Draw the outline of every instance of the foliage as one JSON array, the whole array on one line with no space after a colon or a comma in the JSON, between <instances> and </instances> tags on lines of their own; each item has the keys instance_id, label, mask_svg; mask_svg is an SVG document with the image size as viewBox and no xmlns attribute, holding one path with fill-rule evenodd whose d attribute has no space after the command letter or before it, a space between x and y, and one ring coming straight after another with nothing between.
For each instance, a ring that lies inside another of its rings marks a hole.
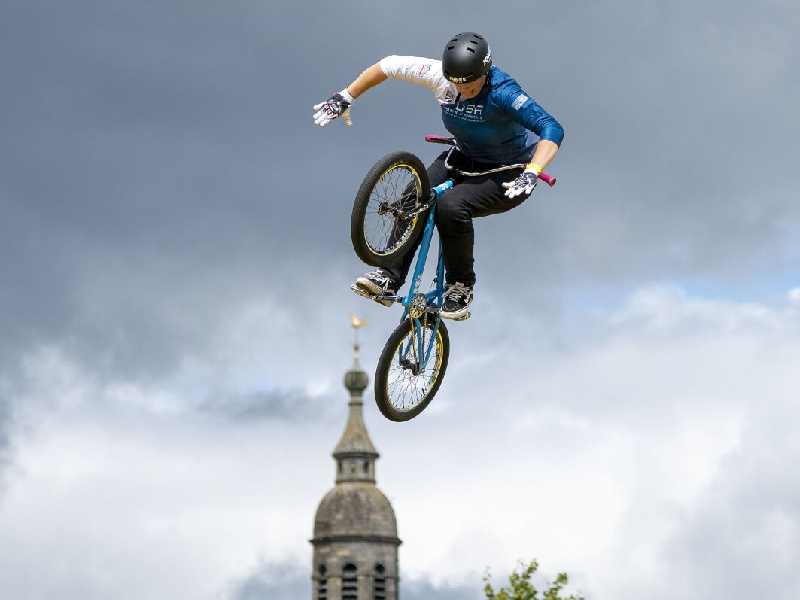
<instances>
[{"instance_id":1,"label":"foliage","mask_svg":"<svg viewBox=\"0 0 800 600\"><path fill-rule=\"evenodd\" d=\"M559 573L553 582L540 594L531 581L531 578L540 566L535 559L526 564L521 559L518 563L518 568L513 571L509 577L509 587L503 588L496 592L491 584L491 576L487 567L483 580L485 584L484 590L487 600L585 600L583 596L577 595L561 596L561 592L568 583L568 577L566 573Z\"/></svg>"}]
</instances>

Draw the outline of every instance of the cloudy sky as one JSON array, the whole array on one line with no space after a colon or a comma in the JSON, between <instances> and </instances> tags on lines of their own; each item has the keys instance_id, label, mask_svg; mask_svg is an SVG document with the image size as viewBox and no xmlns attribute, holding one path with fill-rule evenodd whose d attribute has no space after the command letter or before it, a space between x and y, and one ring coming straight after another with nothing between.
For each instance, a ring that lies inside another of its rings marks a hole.
<instances>
[{"instance_id":1,"label":"cloudy sky","mask_svg":"<svg viewBox=\"0 0 800 600\"><path fill-rule=\"evenodd\" d=\"M438 57L448 35L477 29L491 41L494 59L565 126L566 140L549 170L560 179L510 214L478 221L473 319L451 326L451 366L437 399L421 417L404 425L384 421L366 393L365 419L379 452L378 482L399 515L401 591L406 600L479 600L486 566L501 580L519 559L538 558L544 579L566 570L586 598L708 598L796 600L800 595L800 255L800 209L796 171L800 145L800 7L795 0L683 2L642 0L429 3L200 1L66 2L6 0L0 7L0 583L9 599L308 599L313 512L335 477L330 454L344 426L347 398L340 379L352 361L350 311L370 320L361 334L363 367L370 373L399 314L351 295L348 284L364 270L349 245L349 216L356 187L373 162L393 150L406 149L430 162L438 151L421 141L425 133L443 133L436 104L427 90L391 80L357 101L352 126L314 127L311 108L388 53Z\"/></svg>"}]
</instances>

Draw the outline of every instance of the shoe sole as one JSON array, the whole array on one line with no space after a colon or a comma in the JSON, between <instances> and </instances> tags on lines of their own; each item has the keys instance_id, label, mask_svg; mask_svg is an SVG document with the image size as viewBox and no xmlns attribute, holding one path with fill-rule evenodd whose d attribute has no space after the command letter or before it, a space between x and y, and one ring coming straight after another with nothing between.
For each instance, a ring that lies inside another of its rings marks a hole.
<instances>
[{"instance_id":1,"label":"shoe sole","mask_svg":"<svg viewBox=\"0 0 800 600\"><path fill-rule=\"evenodd\" d=\"M442 319L445 319L457 321L463 321L468 319L471 317L471 313L469 311L468 307L456 312L448 312L440 311L440 315Z\"/></svg>"},{"instance_id":2,"label":"shoe sole","mask_svg":"<svg viewBox=\"0 0 800 600\"><path fill-rule=\"evenodd\" d=\"M372 300L384 306L391 306L394 302L391 300L381 300L377 298L379 296L394 295L394 292L387 293L372 282L364 278L358 278L355 284L351 285L351 289L358 295Z\"/></svg>"},{"instance_id":3,"label":"shoe sole","mask_svg":"<svg viewBox=\"0 0 800 600\"><path fill-rule=\"evenodd\" d=\"M355 283L360 288L364 289L374 295L388 295L388 292L379 287L379 286L370 280L363 277L358 277Z\"/></svg>"}]
</instances>

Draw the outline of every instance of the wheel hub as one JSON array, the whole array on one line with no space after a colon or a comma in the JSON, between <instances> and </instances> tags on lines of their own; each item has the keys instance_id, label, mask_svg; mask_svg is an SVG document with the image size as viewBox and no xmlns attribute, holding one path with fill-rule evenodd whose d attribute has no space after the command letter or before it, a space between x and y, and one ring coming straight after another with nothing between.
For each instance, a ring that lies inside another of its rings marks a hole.
<instances>
[{"instance_id":1,"label":"wheel hub","mask_svg":"<svg viewBox=\"0 0 800 600\"><path fill-rule=\"evenodd\" d=\"M403 369L411 371L413 376L418 376L420 373L419 366L417 363L406 358L400 359L400 365Z\"/></svg>"}]
</instances>

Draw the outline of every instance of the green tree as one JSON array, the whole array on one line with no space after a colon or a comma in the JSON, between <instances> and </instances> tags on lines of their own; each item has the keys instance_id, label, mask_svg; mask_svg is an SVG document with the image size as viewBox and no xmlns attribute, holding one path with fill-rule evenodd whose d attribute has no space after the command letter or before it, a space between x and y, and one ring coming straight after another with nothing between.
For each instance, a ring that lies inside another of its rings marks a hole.
<instances>
[{"instance_id":1,"label":"green tree","mask_svg":"<svg viewBox=\"0 0 800 600\"><path fill-rule=\"evenodd\" d=\"M562 596L561 592L568 583L568 577L566 573L559 573L553 582L543 591L541 596L531 581L531 577L538 570L539 564L534 558L527 564L520 560L518 564L518 568L513 571L509 577L509 587L503 588L496 592L491 584L491 575L488 568L483 578L485 595L488 600L585 600L583 596L577 595Z\"/></svg>"}]
</instances>

